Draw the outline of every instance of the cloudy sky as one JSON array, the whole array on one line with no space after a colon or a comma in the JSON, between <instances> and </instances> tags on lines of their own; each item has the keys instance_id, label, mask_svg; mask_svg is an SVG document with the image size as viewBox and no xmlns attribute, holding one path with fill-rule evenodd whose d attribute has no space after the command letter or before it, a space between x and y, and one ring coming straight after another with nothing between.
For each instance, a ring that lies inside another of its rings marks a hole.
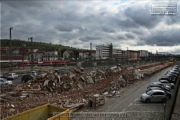
<instances>
[{"instance_id":1,"label":"cloudy sky","mask_svg":"<svg viewBox=\"0 0 180 120\"><path fill-rule=\"evenodd\" d=\"M33 37L34 41L45 42L49 43L66 45L78 48L83 48L90 49L90 43L94 44L93 45L93 49L95 49L95 46L103 44L106 45L112 43L114 48L124 49L139 50L147 50L154 53L157 51L160 52L167 52L176 54L180 54L180 13L177 13L177 15L152 15L151 10L152 4L158 3L148 0L111 0L107 1L93 0L55 0L51 1L45 0L32 1L28 0L15 1L11 0L12 1L1 1L1 39L9 39L9 28L13 27L12 35L12 39L17 39L26 40L30 37ZM178 11L180 11L180 2L176 1Z\"/></svg>"}]
</instances>

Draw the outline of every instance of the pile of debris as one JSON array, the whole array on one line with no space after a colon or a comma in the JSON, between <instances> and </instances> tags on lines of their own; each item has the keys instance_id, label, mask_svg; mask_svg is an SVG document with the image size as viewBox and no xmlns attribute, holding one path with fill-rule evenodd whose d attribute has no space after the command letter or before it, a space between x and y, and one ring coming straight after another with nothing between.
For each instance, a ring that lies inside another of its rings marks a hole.
<instances>
[{"instance_id":1,"label":"pile of debris","mask_svg":"<svg viewBox=\"0 0 180 120\"><path fill-rule=\"evenodd\" d=\"M61 93L64 91L69 91L81 89L84 89L84 87L87 87L98 82L99 81L103 80L110 76L112 76L117 73L121 71L121 68L117 67L110 67L112 68L107 68L102 70L98 69L94 69L88 73L83 73L79 70L74 68L72 73L71 74L59 75L56 73L50 72L46 72L33 78L33 80L30 80L26 83L25 83L23 87L18 87L15 89L21 91L24 90L36 90L47 91L52 92Z\"/></svg>"},{"instance_id":2,"label":"pile of debris","mask_svg":"<svg viewBox=\"0 0 180 120\"><path fill-rule=\"evenodd\" d=\"M140 79L143 78L144 74L150 74L154 71L157 71L169 65L167 64L160 64L156 65L152 65L149 69L144 69L148 66L142 68L141 70L133 67L127 69L122 71L120 67L115 67L92 69L94 70L84 73L79 70L75 68L72 69L70 74L59 75L59 74L49 71L37 76L23 85L21 86L15 86L8 88L2 88L0 99L1 115L2 118L13 115L35 107L41 105L48 103L67 108L74 108L81 107L85 105L91 106L94 108L105 104L104 96L111 97L119 97L122 90L121 88L125 87L129 84L131 84Z\"/></svg>"},{"instance_id":3,"label":"pile of debris","mask_svg":"<svg viewBox=\"0 0 180 120\"><path fill-rule=\"evenodd\" d=\"M142 69L141 71L145 76L149 76L163 69L164 68L168 67L170 64L168 63L161 64L163 63L160 64L156 66L151 67L147 69Z\"/></svg>"}]
</instances>

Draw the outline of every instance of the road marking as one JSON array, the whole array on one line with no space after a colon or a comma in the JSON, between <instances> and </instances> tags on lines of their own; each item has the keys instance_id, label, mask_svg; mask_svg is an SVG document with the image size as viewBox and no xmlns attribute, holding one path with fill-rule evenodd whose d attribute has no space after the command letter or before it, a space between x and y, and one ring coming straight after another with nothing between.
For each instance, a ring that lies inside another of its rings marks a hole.
<instances>
[{"instance_id":1,"label":"road marking","mask_svg":"<svg viewBox=\"0 0 180 120\"><path fill-rule=\"evenodd\" d=\"M153 112L165 112L163 111L125 111L126 113L129 112L148 112L146 113Z\"/></svg>"},{"instance_id":2,"label":"road marking","mask_svg":"<svg viewBox=\"0 0 180 120\"><path fill-rule=\"evenodd\" d=\"M140 98L136 98L135 101L140 100Z\"/></svg>"},{"instance_id":3,"label":"road marking","mask_svg":"<svg viewBox=\"0 0 180 120\"><path fill-rule=\"evenodd\" d=\"M129 107L134 103L132 103L127 106Z\"/></svg>"},{"instance_id":4,"label":"road marking","mask_svg":"<svg viewBox=\"0 0 180 120\"><path fill-rule=\"evenodd\" d=\"M164 106L164 104L132 104L135 105L139 105L152 106L158 106L156 105L160 106Z\"/></svg>"},{"instance_id":5,"label":"road marking","mask_svg":"<svg viewBox=\"0 0 180 120\"><path fill-rule=\"evenodd\" d=\"M126 109L127 108L123 109L124 110L120 112L124 112Z\"/></svg>"},{"instance_id":6,"label":"road marking","mask_svg":"<svg viewBox=\"0 0 180 120\"><path fill-rule=\"evenodd\" d=\"M123 112L127 109L126 108L130 107L133 103L131 103L128 105L129 106L124 109L123 109L122 113Z\"/></svg>"}]
</instances>

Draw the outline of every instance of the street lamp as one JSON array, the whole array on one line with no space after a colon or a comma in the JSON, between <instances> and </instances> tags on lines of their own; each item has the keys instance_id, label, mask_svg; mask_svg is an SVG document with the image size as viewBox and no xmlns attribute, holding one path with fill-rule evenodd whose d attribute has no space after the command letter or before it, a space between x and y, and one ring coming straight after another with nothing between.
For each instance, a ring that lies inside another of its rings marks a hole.
<instances>
[{"instance_id":1,"label":"street lamp","mask_svg":"<svg viewBox=\"0 0 180 120\"><path fill-rule=\"evenodd\" d=\"M32 63L31 67L31 71L33 71L34 60L33 57L33 50L32 45L33 37L29 37L31 38L28 38L28 40L31 40L31 63Z\"/></svg>"},{"instance_id":2,"label":"street lamp","mask_svg":"<svg viewBox=\"0 0 180 120\"><path fill-rule=\"evenodd\" d=\"M128 46L127 49L127 65L128 63L128 57L129 59L128 54Z\"/></svg>"},{"instance_id":3,"label":"street lamp","mask_svg":"<svg viewBox=\"0 0 180 120\"><path fill-rule=\"evenodd\" d=\"M11 32L13 28L14 27L10 27L9 29L10 33L10 71L12 71L12 45L11 36Z\"/></svg>"},{"instance_id":4,"label":"street lamp","mask_svg":"<svg viewBox=\"0 0 180 120\"><path fill-rule=\"evenodd\" d=\"M22 45L23 51L22 56L23 54L22 58L22 62L24 62L24 57L25 55L24 50L26 46L26 44L24 42ZM23 66L24 69L24 64L22 64Z\"/></svg>"}]
</instances>

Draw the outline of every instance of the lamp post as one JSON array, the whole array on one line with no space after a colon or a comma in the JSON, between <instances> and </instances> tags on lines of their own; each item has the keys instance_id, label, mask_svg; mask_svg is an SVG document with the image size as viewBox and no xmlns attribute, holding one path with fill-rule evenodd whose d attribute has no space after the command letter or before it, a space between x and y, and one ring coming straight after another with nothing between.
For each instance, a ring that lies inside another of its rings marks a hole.
<instances>
[{"instance_id":1,"label":"lamp post","mask_svg":"<svg viewBox=\"0 0 180 120\"><path fill-rule=\"evenodd\" d=\"M127 48L127 65L128 63L128 46Z\"/></svg>"},{"instance_id":2,"label":"lamp post","mask_svg":"<svg viewBox=\"0 0 180 120\"><path fill-rule=\"evenodd\" d=\"M22 56L23 54L22 58L22 62L24 62L24 57L25 55L24 50L26 46L25 42L23 45L22 43L23 51ZM24 65L23 63L23 67L24 69Z\"/></svg>"},{"instance_id":3,"label":"lamp post","mask_svg":"<svg viewBox=\"0 0 180 120\"><path fill-rule=\"evenodd\" d=\"M33 55L33 50L32 45L33 37L29 37L31 38L28 38L28 40L31 40L31 64L32 62L31 67L31 71L33 71L34 60Z\"/></svg>"},{"instance_id":4,"label":"lamp post","mask_svg":"<svg viewBox=\"0 0 180 120\"><path fill-rule=\"evenodd\" d=\"M10 33L10 71L12 71L12 45L11 36L11 32L13 28L14 27L10 27L9 29Z\"/></svg>"}]
</instances>

